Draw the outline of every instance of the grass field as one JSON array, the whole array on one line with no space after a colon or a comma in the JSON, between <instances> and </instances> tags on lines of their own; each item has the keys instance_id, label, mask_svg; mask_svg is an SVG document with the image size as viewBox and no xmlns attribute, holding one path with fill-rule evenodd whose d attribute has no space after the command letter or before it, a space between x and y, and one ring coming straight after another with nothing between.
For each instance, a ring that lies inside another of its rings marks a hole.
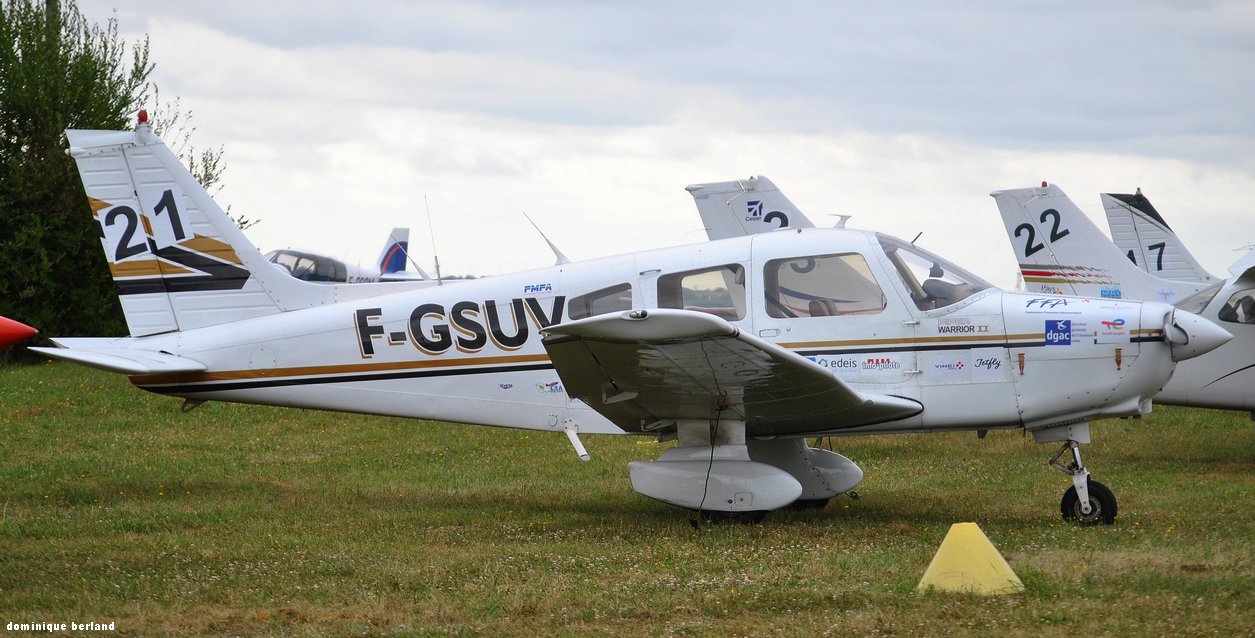
<instances>
[{"instance_id":1,"label":"grass field","mask_svg":"<svg viewBox=\"0 0 1255 638\"><path fill-rule=\"evenodd\" d=\"M1162 408L1143 420L1097 422L1085 462L1121 499L1115 526L1077 529L1060 521L1058 502L1068 480L1044 463L1053 450L1016 432L833 439L833 446L866 470L858 501L839 497L824 511L774 513L760 525L691 527L687 513L633 493L625 462L656 457L666 446L637 437L584 437L593 461L581 463L563 435L215 403L181 414L180 401L136 391L123 378L67 364L0 367L0 629L10 622L114 622L117 635L751 635L1255 635L1255 428L1244 414ZM1027 585L1024 594L996 598L914 593L913 589L951 523L977 521Z\"/></svg>"}]
</instances>

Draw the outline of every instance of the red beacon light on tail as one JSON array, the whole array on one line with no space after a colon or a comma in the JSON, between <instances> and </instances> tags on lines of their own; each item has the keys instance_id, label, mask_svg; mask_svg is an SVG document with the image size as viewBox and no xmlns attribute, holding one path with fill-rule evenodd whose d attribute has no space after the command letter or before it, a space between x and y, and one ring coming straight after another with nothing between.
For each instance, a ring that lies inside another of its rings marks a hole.
<instances>
[{"instance_id":1,"label":"red beacon light on tail","mask_svg":"<svg viewBox=\"0 0 1255 638\"><path fill-rule=\"evenodd\" d=\"M149 118L148 113L146 109L141 109L138 113L138 123L142 125L143 124L147 124Z\"/></svg>"}]
</instances>

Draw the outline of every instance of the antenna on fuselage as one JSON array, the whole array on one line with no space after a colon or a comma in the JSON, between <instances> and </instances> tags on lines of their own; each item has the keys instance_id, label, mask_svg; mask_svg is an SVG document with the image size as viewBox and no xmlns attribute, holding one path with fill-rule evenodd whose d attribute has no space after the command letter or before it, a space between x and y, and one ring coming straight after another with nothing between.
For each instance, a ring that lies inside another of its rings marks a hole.
<instances>
[{"instance_id":1,"label":"antenna on fuselage","mask_svg":"<svg viewBox=\"0 0 1255 638\"><path fill-rule=\"evenodd\" d=\"M523 215L533 226L545 241L555 255L556 259L555 265L562 265L570 263L570 259L548 238L535 222L529 217L525 211L521 211Z\"/></svg>"},{"instance_id":2,"label":"antenna on fuselage","mask_svg":"<svg viewBox=\"0 0 1255 638\"><path fill-rule=\"evenodd\" d=\"M431 280L430 275L422 268L416 262L410 254L408 250L408 238L409 230L407 227L406 232L406 240L403 244L396 235L389 236L389 245L397 245L406 260L420 275L425 280Z\"/></svg>"},{"instance_id":3,"label":"antenna on fuselage","mask_svg":"<svg viewBox=\"0 0 1255 638\"><path fill-rule=\"evenodd\" d=\"M923 232L924 231L920 231L911 241L909 244L914 245L917 240L922 236Z\"/></svg>"},{"instance_id":4,"label":"antenna on fuselage","mask_svg":"<svg viewBox=\"0 0 1255 638\"><path fill-rule=\"evenodd\" d=\"M424 201L429 227L429 233L432 245L434 262L435 262L436 277L437 285L442 286L442 279L436 246L434 238L434 229L432 223L428 201L426 195L424 195Z\"/></svg>"}]
</instances>

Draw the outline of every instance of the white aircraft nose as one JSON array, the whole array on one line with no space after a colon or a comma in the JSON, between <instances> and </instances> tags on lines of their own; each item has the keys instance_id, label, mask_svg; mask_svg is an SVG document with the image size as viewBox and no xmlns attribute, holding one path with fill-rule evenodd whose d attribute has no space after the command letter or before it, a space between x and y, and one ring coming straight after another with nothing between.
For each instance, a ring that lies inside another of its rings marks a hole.
<instances>
[{"instance_id":1,"label":"white aircraft nose","mask_svg":"<svg viewBox=\"0 0 1255 638\"><path fill-rule=\"evenodd\" d=\"M1166 318L1164 329L1165 339L1170 345L1171 357L1174 362L1186 360L1214 350L1232 339L1233 335L1213 322L1195 314L1179 309L1174 309Z\"/></svg>"}]
</instances>

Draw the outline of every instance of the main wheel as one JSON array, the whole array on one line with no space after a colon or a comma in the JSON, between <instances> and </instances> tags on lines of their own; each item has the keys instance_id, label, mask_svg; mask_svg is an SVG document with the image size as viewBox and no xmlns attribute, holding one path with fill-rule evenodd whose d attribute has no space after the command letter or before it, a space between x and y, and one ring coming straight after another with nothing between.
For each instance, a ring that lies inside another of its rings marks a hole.
<instances>
[{"instance_id":1,"label":"main wheel","mask_svg":"<svg viewBox=\"0 0 1255 638\"><path fill-rule=\"evenodd\" d=\"M1087 514L1082 513L1080 500L1074 487L1069 487L1065 492L1061 501L1060 509L1064 520L1085 526L1100 524L1112 525L1117 514L1117 502L1113 492L1104 484L1090 479L1087 483L1091 512Z\"/></svg>"}]
</instances>

